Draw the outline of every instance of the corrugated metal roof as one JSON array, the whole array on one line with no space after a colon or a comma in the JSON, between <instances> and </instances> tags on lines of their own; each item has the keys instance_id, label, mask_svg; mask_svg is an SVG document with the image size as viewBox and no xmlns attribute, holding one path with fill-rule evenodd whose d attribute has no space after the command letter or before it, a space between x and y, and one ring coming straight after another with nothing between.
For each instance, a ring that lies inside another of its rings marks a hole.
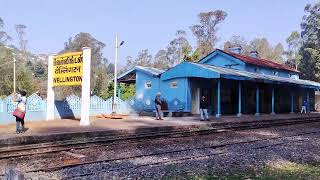
<instances>
[{"instance_id":1,"label":"corrugated metal roof","mask_svg":"<svg viewBox=\"0 0 320 180\"><path fill-rule=\"evenodd\" d=\"M156 68L150 67L149 67L138 66L134 67L148 72L152 74L157 76L164 72L164 70L161 70Z\"/></svg>"},{"instance_id":2,"label":"corrugated metal roof","mask_svg":"<svg viewBox=\"0 0 320 180\"><path fill-rule=\"evenodd\" d=\"M216 49L222 52L232 56L238 59L247 63L262 66L269 67L273 68L278 69L295 72L300 72L296 70L291 68L285 64L278 63L271 60L264 59L260 58L257 58L245 55L235 53L221 50L222 49Z\"/></svg>"},{"instance_id":3,"label":"corrugated metal roof","mask_svg":"<svg viewBox=\"0 0 320 180\"><path fill-rule=\"evenodd\" d=\"M278 63L274 61L260 58L257 58L241 54L233 53L234 52L225 51L220 49L216 49L200 60L197 62L202 63L204 63L210 59L209 57L218 52L221 53L227 54L228 55L245 63L261 66L277 69L298 73L300 72L294 69L285 64Z\"/></svg>"},{"instance_id":4,"label":"corrugated metal roof","mask_svg":"<svg viewBox=\"0 0 320 180\"><path fill-rule=\"evenodd\" d=\"M258 73L244 71L233 69L215 66L199 63L194 63L190 62L190 63L200 67L203 68L205 68L214 72L220 73L219 74L223 77L232 75L231 76L243 77L249 80L255 80L253 79L261 80L277 82L289 83L307 86L312 86L316 88L320 88L320 83L312 81L299 79L288 78L271 75L262 74Z\"/></svg>"},{"instance_id":5,"label":"corrugated metal roof","mask_svg":"<svg viewBox=\"0 0 320 180\"><path fill-rule=\"evenodd\" d=\"M161 70L156 68L150 67L136 66L134 67L120 75L119 75L117 79L119 80L123 78L127 75L131 73L137 71L135 70L139 70L143 72L148 73L155 76L159 76L160 74L164 72L164 70Z\"/></svg>"}]
</instances>

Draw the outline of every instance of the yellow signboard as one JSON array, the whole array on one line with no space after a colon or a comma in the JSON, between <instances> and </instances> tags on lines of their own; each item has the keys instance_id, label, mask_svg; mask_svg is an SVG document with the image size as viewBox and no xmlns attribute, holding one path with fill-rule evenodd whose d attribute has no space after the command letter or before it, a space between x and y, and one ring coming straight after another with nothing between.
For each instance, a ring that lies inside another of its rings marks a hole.
<instances>
[{"instance_id":1,"label":"yellow signboard","mask_svg":"<svg viewBox=\"0 0 320 180\"><path fill-rule=\"evenodd\" d=\"M82 52L73 52L71 53L67 53L60 55L55 56L53 60L53 86L77 86L82 84L83 64L83 59Z\"/></svg>"}]
</instances>

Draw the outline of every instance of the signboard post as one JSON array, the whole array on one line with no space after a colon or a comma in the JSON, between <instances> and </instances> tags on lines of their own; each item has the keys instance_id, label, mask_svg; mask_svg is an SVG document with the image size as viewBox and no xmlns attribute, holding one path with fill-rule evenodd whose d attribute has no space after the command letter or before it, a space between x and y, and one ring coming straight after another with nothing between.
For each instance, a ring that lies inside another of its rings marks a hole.
<instances>
[{"instance_id":1,"label":"signboard post","mask_svg":"<svg viewBox=\"0 0 320 180\"><path fill-rule=\"evenodd\" d=\"M53 120L54 118L54 96L55 98L53 83L53 67L54 55L50 55L48 59L48 74L47 91L47 111L46 120Z\"/></svg>"},{"instance_id":2,"label":"signboard post","mask_svg":"<svg viewBox=\"0 0 320 180\"><path fill-rule=\"evenodd\" d=\"M57 55L49 56L48 69L48 75L47 110L47 120L54 119L54 87L61 86L82 86L81 109L81 116L80 125L90 125L90 118L89 120L90 112L90 86L91 64L91 48L84 47L82 52L74 52Z\"/></svg>"},{"instance_id":3,"label":"signboard post","mask_svg":"<svg viewBox=\"0 0 320 180\"><path fill-rule=\"evenodd\" d=\"M83 80L82 84L81 103L81 116L80 125L85 126L90 125L90 87L91 67L91 49L86 47L84 48L83 49L83 73L82 80Z\"/></svg>"}]
</instances>

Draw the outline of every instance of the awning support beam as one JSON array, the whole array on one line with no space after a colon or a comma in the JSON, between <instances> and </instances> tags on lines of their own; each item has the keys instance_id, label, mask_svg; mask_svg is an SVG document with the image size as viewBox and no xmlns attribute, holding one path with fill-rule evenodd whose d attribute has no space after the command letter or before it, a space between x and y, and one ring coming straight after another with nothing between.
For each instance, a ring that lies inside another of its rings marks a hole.
<instances>
[{"instance_id":1,"label":"awning support beam","mask_svg":"<svg viewBox=\"0 0 320 180\"><path fill-rule=\"evenodd\" d=\"M272 87L272 98L271 107L272 105L271 110L271 115L275 115L274 106L274 99L275 101L274 97L275 93L274 91L274 87Z\"/></svg>"},{"instance_id":2,"label":"awning support beam","mask_svg":"<svg viewBox=\"0 0 320 180\"><path fill-rule=\"evenodd\" d=\"M220 118L221 116L221 110L220 103L221 85L220 79L217 79L217 109L216 118Z\"/></svg>"},{"instance_id":3,"label":"awning support beam","mask_svg":"<svg viewBox=\"0 0 320 180\"><path fill-rule=\"evenodd\" d=\"M238 112L237 117L241 117L242 113L241 115L241 87L242 89L241 85L241 81L239 81L238 88Z\"/></svg>"},{"instance_id":4,"label":"awning support beam","mask_svg":"<svg viewBox=\"0 0 320 180\"><path fill-rule=\"evenodd\" d=\"M258 86L256 89L256 111L255 116L259 116L260 115L259 110L259 92L260 90Z\"/></svg>"}]
</instances>

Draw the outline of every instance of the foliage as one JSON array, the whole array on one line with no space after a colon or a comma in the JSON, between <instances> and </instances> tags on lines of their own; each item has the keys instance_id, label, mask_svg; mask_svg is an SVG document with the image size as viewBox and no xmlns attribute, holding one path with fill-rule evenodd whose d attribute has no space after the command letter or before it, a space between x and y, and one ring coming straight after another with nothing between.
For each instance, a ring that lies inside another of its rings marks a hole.
<instances>
[{"instance_id":1,"label":"foliage","mask_svg":"<svg viewBox=\"0 0 320 180\"><path fill-rule=\"evenodd\" d=\"M89 33L82 32L74 36L74 38L70 37L66 43L65 41L65 48L59 53L73 52L82 51L82 47L89 47L92 49L91 70L91 93L98 95L102 93L103 89L107 88L107 82L112 78L110 70L110 66L107 59L103 57L102 51L105 46L105 44L96 39ZM61 99L71 94L80 95L81 89L80 87L57 87L57 99Z\"/></svg>"},{"instance_id":2,"label":"foliage","mask_svg":"<svg viewBox=\"0 0 320 180\"><path fill-rule=\"evenodd\" d=\"M215 11L203 12L198 15L200 24L197 24L190 27L191 30L193 34L197 40L197 44L198 46L196 50L200 55L200 59L201 58L207 55L211 52L213 51L215 45L218 40L217 36L216 34L218 29L218 25L224 21L227 15L227 13L221 10L217 10Z\"/></svg>"},{"instance_id":3,"label":"foliage","mask_svg":"<svg viewBox=\"0 0 320 180\"><path fill-rule=\"evenodd\" d=\"M168 52L165 50L162 49L158 51L155 56L154 59L153 67L161 69L169 69L171 66L169 62Z\"/></svg>"},{"instance_id":4,"label":"foliage","mask_svg":"<svg viewBox=\"0 0 320 180\"><path fill-rule=\"evenodd\" d=\"M299 65L301 58L302 58L300 54L299 53L299 49L301 48L302 42L300 34L298 31L293 31L290 35L286 40L286 41L288 45L288 50L286 51L287 59L287 63L289 66L294 68L297 69Z\"/></svg>"},{"instance_id":5,"label":"foliage","mask_svg":"<svg viewBox=\"0 0 320 180\"><path fill-rule=\"evenodd\" d=\"M139 51L137 56L134 60L134 58L130 56L127 57L127 63L125 69L127 69L127 70L135 66L151 66L152 64L152 56L153 55L149 54L148 49L144 49L144 50Z\"/></svg>"},{"instance_id":6,"label":"foliage","mask_svg":"<svg viewBox=\"0 0 320 180\"><path fill-rule=\"evenodd\" d=\"M192 50L192 48L188 41L186 37L186 31L182 30L178 30L175 35L175 39L171 40L167 48L167 55L169 63L169 67L171 67L181 62L181 60L185 59L188 57Z\"/></svg>"},{"instance_id":7,"label":"foliage","mask_svg":"<svg viewBox=\"0 0 320 180\"><path fill-rule=\"evenodd\" d=\"M7 48L2 45L0 45L0 65L1 63L0 70L0 95L10 95L13 91L13 53L18 54L18 50L17 49L13 49L13 51ZM35 91L36 85L34 82L32 69L27 66L27 62L22 59L18 56L16 58L16 90L25 90L29 95L33 93Z\"/></svg>"},{"instance_id":8,"label":"foliage","mask_svg":"<svg viewBox=\"0 0 320 180\"><path fill-rule=\"evenodd\" d=\"M6 32L2 30L4 27L4 22L2 18L0 16L0 44L4 44L9 41L13 39L6 33Z\"/></svg>"},{"instance_id":9,"label":"foliage","mask_svg":"<svg viewBox=\"0 0 320 180\"><path fill-rule=\"evenodd\" d=\"M249 42L246 41L243 37L239 36L233 36L230 40L224 43L224 50L229 51L227 50L231 47L239 47L239 45L242 49L242 54L249 55L251 51L257 51L260 58L266 59L273 60L280 63L284 63L284 59L283 57L284 53L284 49L281 43L279 43L275 46L273 47L266 38L256 38Z\"/></svg>"},{"instance_id":10,"label":"foliage","mask_svg":"<svg viewBox=\"0 0 320 180\"><path fill-rule=\"evenodd\" d=\"M135 86L135 84L122 84L120 85L121 89L120 88L121 92L121 98L122 100L126 100L130 98L135 96L136 91Z\"/></svg>"},{"instance_id":11,"label":"foliage","mask_svg":"<svg viewBox=\"0 0 320 180\"><path fill-rule=\"evenodd\" d=\"M120 83L120 87L121 97L122 100L126 100L130 98L135 96L135 85L133 84L126 84ZM114 85L113 83L109 83L106 89L103 90L100 95L103 99L107 99L111 97L113 97L114 91Z\"/></svg>"},{"instance_id":12,"label":"foliage","mask_svg":"<svg viewBox=\"0 0 320 180\"><path fill-rule=\"evenodd\" d=\"M298 68L301 72L301 77L307 79L316 81L320 81L320 28L319 30L320 24L320 2L318 2L313 5L309 4L305 7L305 15L303 18L301 25L302 30L301 34L302 38L302 45L299 52L301 56L301 60Z\"/></svg>"}]
</instances>

